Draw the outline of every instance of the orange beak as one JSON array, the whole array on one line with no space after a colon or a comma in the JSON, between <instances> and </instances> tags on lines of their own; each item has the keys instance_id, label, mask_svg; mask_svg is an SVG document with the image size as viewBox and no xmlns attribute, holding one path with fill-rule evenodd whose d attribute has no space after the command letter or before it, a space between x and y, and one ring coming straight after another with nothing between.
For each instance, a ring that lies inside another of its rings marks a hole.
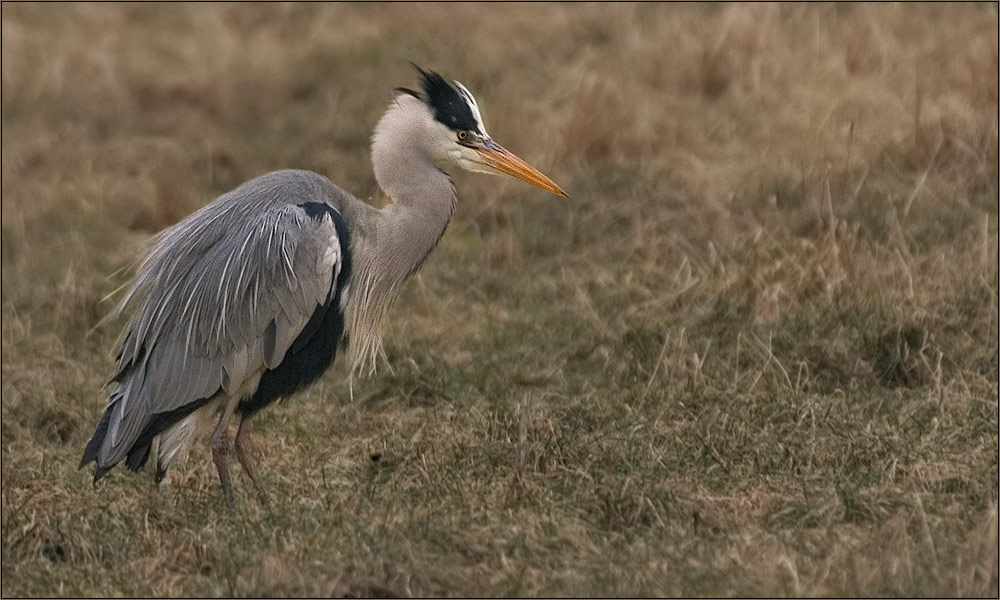
<instances>
[{"instance_id":1,"label":"orange beak","mask_svg":"<svg viewBox=\"0 0 1000 600\"><path fill-rule=\"evenodd\" d=\"M491 140L487 139L484 147L475 149L486 165L496 170L563 197L570 197L561 188L545 175L515 155Z\"/></svg>"}]
</instances>

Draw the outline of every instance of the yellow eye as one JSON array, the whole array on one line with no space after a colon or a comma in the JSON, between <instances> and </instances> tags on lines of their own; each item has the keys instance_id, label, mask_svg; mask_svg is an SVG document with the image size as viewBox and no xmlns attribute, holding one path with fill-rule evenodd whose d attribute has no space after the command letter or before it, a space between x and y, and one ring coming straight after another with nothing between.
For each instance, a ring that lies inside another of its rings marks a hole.
<instances>
[{"instance_id":1,"label":"yellow eye","mask_svg":"<svg viewBox=\"0 0 1000 600\"><path fill-rule=\"evenodd\" d=\"M468 136L468 132L463 130L464 131L459 131L457 134L458 139L461 141L467 140Z\"/></svg>"}]
</instances>

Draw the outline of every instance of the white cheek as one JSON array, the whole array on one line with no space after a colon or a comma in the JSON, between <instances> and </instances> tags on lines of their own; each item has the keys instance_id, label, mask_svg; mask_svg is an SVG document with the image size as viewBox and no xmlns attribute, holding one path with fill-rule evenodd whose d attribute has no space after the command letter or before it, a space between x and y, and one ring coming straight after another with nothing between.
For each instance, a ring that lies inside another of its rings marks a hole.
<instances>
[{"instance_id":1,"label":"white cheek","mask_svg":"<svg viewBox=\"0 0 1000 600\"><path fill-rule=\"evenodd\" d=\"M474 150L459 144L456 133L434 120L427 128L424 134L428 144L427 149L435 165L439 168L448 171L458 168L473 172L493 174L498 174L498 171L483 164L478 152Z\"/></svg>"},{"instance_id":2,"label":"white cheek","mask_svg":"<svg viewBox=\"0 0 1000 600\"><path fill-rule=\"evenodd\" d=\"M464 155L460 155L455 162L463 169L469 171L476 172L480 170L480 165Z\"/></svg>"},{"instance_id":3,"label":"white cheek","mask_svg":"<svg viewBox=\"0 0 1000 600\"><path fill-rule=\"evenodd\" d=\"M461 147L456 143L455 134L441 124L434 121L426 131L426 138L428 141L428 149L436 165L443 168L458 161L461 155L460 151Z\"/></svg>"}]
</instances>

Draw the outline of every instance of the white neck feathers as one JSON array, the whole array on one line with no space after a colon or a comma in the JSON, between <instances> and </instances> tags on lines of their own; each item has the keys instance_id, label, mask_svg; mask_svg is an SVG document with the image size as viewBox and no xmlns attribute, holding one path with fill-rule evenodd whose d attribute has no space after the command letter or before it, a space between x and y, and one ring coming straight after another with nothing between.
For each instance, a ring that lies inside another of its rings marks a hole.
<instances>
[{"instance_id":1,"label":"white neck feathers","mask_svg":"<svg viewBox=\"0 0 1000 600\"><path fill-rule=\"evenodd\" d=\"M395 99L376 127L372 142L372 161L377 183L391 201L385 208L373 212L368 234L362 243L366 246L355 257L350 293L346 303L349 338L348 350L352 370L374 371L378 356L382 354L381 335L384 317L406 280L414 274L440 239L451 219L455 208L455 192L450 176L435 165L431 146L433 117L422 101L402 94Z\"/></svg>"}]
</instances>

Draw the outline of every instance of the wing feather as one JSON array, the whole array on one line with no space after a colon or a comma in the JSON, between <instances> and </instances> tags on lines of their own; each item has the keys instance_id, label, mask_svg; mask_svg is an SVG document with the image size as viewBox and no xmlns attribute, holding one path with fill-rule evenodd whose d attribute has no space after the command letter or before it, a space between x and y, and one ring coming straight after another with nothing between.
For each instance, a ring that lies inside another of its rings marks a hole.
<instances>
[{"instance_id":1,"label":"wing feather","mask_svg":"<svg viewBox=\"0 0 1000 600\"><path fill-rule=\"evenodd\" d=\"M246 198L250 191L235 190L159 236L125 301L139 303L120 354L111 401L115 404L97 460L99 468L109 467L124 458L154 416L214 395L219 391L234 393L249 375L263 368L275 369L314 314L330 298L341 267L341 244L333 221L327 213L311 214L301 206L316 201L316 181L302 177L300 195L284 199L256 190L260 197Z\"/></svg>"}]
</instances>

